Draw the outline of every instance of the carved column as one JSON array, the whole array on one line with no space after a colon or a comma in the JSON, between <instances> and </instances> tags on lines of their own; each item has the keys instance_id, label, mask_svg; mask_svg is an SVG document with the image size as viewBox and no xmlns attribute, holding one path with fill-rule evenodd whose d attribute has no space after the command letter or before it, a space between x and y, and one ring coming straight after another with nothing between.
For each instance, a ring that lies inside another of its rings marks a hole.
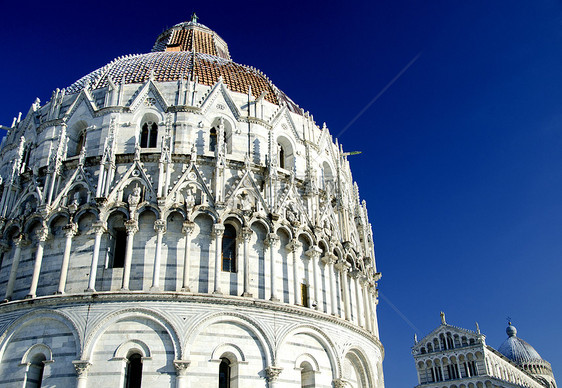
<instances>
[{"instance_id":1,"label":"carved column","mask_svg":"<svg viewBox=\"0 0 562 388\"><path fill-rule=\"evenodd\" d=\"M304 277L304 282L303 282L306 288L307 292L307 296L306 301L302 294L301 299L304 305L308 307L312 307L312 293L310 285L311 284L310 275L310 269L309 265L311 261L309 256L305 254L302 258L303 267L304 267L303 273ZM301 293L303 288L305 287L301 287Z\"/></svg>"},{"instance_id":2,"label":"carved column","mask_svg":"<svg viewBox=\"0 0 562 388\"><path fill-rule=\"evenodd\" d=\"M46 241L49 233L48 228L42 227L36 231L36 235L38 240L33 273L31 281L31 284L28 295L25 298L35 298L40 274L42 262L45 241Z\"/></svg>"},{"instance_id":3,"label":"carved column","mask_svg":"<svg viewBox=\"0 0 562 388\"><path fill-rule=\"evenodd\" d=\"M311 306L318 311L320 303L320 298L318 284L318 274L319 258L322 251L316 246L312 246L306 253L310 260L312 264L313 274L313 294L312 296L313 302Z\"/></svg>"},{"instance_id":4,"label":"carved column","mask_svg":"<svg viewBox=\"0 0 562 388\"><path fill-rule=\"evenodd\" d=\"M190 221L185 221L183 224L182 230L186 237L185 241L184 258L183 276L182 283L182 291L188 292L190 291L189 286L190 261L190 255L191 235L194 229L195 224Z\"/></svg>"},{"instance_id":5,"label":"carved column","mask_svg":"<svg viewBox=\"0 0 562 388\"><path fill-rule=\"evenodd\" d=\"M178 360L174 360L173 363L176 370L176 388L186 388L187 386L187 372L188 368L190 365L190 361Z\"/></svg>"},{"instance_id":6,"label":"carved column","mask_svg":"<svg viewBox=\"0 0 562 388\"><path fill-rule=\"evenodd\" d=\"M105 174L103 160L100 162L98 178L98 183L96 189L96 197L101 197L101 194L104 181L104 176Z\"/></svg>"},{"instance_id":7,"label":"carved column","mask_svg":"<svg viewBox=\"0 0 562 388\"><path fill-rule=\"evenodd\" d=\"M225 228L223 224L213 224L213 235L215 239L215 255L214 278L214 287L213 294L222 294L222 291L220 289L220 277L221 267L222 245L222 237L224 233Z\"/></svg>"},{"instance_id":8,"label":"carved column","mask_svg":"<svg viewBox=\"0 0 562 388\"><path fill-rule=\"evenodd\" d=\"M336 289L335 282L336 280L334 276L334 262L333 258L331 254L327 254L327 255L321 258L321 259L325 266L324 271L325 275L327 268L328 272L326 284L327 283L330 289L329 294L330 292L330 313L335 316L337 312L336 295ZM326 309L325 313L328 314L328 307L326 302Z\"/></svg>"},{"instance_id":9,"label":"carved column","mask_svg":"<svg viewBox=\"0 0 562 388\"><path fill-rule=\"evenodd\" d=\"M104 191L104 196L107 197L109 196L110 188L113 180L114 174L115 176L116 165L114 160L111 160L109 164L109 168L106 174L106 178L104 183L104 187L105 193Z\"/></svg>"},{"instance_id":10,"label":"carved column","mask_svg":"<svg viewBox=\"0 0 562 388\"><path fill-rule=\"evenodd\" d=\"M88 287L86 292L95 292L95 286L99 256L99 250L101 242L102 235L107 231L104 223L100 222L97 222L93 224L92 228L95 234L95 238L94 242L93 253L90 270L89 280Z\"/></svg>"},{"instance_id":11,"label":"carved column","mask_svg":"<svg viewBox=\"0 0 562 388\"><path fill-rule=\"evenodd\" d=\"M343 295L342 295L344 307L344 316L346 320L350 320L350 304L348 288L348 274L347 276L348 268L344 261L339 261L335 264L340 274L341 287L343 291Z\"/></svg>"},{"instance_id":12,"label":"carved column","mask_svg":"<svg viewBox=\"0 0 562 388\"><path fill-rule=\"evenodd\" d=\"M65 245L61 267L58 290L57 289L57 294L63 294L65 289L67 278L69 263L73 237L77 234L78 228L75 223L70 223L62 227L66 238Z\"/></svg>"},{"instance_id":13,"label":"carved column","mask_svg":"<svg viewBox=\"0 0 562 388\"><path fill-rule=\"evenodd\" d=\"M21 251L22 247L25 243L24 235L20 234L13 239L14 253L11 266L9 279L6 290L5 299L8 300L12 299L15 282L16 280L18 267L21 256Z\"/></svg>"},{"instance_id":14,"label":"carved column","mask_svg":"<svg viewBox=\"0 0 562 388\"><path fill-rule=\"evenodd\" d=\"M365 324L366 329L370 332L372 332L372 328L371 313L368 297L367 291L368 283L366 276L362 275L359 280L361 287L363 303L364 312Z\"/></svg>"},{"instance_id":15,"label":"carved column","mask_svg":"<svg viewBox=\"0 0 562 388\"><path fill-rule=\"evenodd\" d=\"M362 327L364 326L363 318L362 313L362 304L360 287L359 282L359 278L361 275L359 271L358 270L354 270L351 274L352 278L354 282L356 305L357 319L357 324Z\"/></svg>"},{"instance_id":16,"label":"carved column","mask_svg":"<svg viewBox=\"0 0 562 388\"><path fill-rule=\"evenodd\" d=\"M271 288L271 295L270 300L276 302L280 300L277 296L277 291L276 268L277 266L275 262L275 249L278 245L279 241L279 237L273 233L269 233L266 242L269 247L270 254L271 272L270 276Z\"/></svg>"},{"instance_id":17,"label":"carved column","mask_svg":"<svg viewBox=\"0 0 562 388\"><path fill-rule=\"evenodd\" d=\"M159 290L160 275L161 259L161 252L162 242L163 236L166 231L166 222L163 220L156 220L154 224L154 229L157 234L157 240L153 273L152 285L151 290L155 290L155 291Z\"/></svg>"},{"instance_id":18,"label":"carved column","mask_svg":"<svg viewBox=\"0 0 562 388\"><path fill-rule=\"evenodd\" d=\"M302 243L295 239L293 239L290 243L285 246L292 253L293 261L293 283L294 305L302 305L301 301L300 288L300 284L298 274L298 265L297 250L302 247Z\"/></svg>"},{"instance_id":19,"label":"carved column","mask_svg":"<svg viewBox=\"0 0 562 388\"><path fill-rule=\"evenodd\" d=\"M242 230L242 235L244 247L244 288L242 296L247 297L252 297L252 294L250 292L250 280L249 257L249 251L248 244L251 238L252 234L252 230L248 227L244 227Z\"/></svg>"},{"instance_id":20,"label":"carved column","mask_svg":"<svg viewBox=\"0 0 562 388\"><path fill-rule=\"evenodd\" d=\"M373 333L374 334L378 337L379 334L378 329L378 325L376 313L376 306L378 302L377 301L376 297L377 293L376 289L374 285L371 285L368 291L369 296L370 310L371 314L370 318L372 323L372 327Z\"/></svg>"},{"instance_id":21,"label":"carved column","mask_svg":"<svg viewBox=\"0 0 562 388\"><path fill-rule=\"evenodd\" d=\"M277 380L279 376L283 369L283 368L276 366L269 366L265 369L269 388L273 388L276 387Z\"/></svg>"},{"instance_id":22,"label":"carved column","mask_svg":"<svg viewBox=\"0 0 562 388\"><path fill-rule=\"evenodd\" d=\"M130 276L132 260L133 248L134 236L138 229L138 224L135 219L125 221L125 226L127 233L126 253L125 255L123 275L122 284L122 290L128 290L129 288Z\"/></svg>"},{"instance_id":23,"label":"carved column","mask_svg":"<svg viewBox=\"0 0 562 388\"><path fill-rule=\"evenodd\" d=\"M91 365L92 365L89 361L85 360L75 360L77 361L72 361L72 363L75 368L75 369L77 376L77 381L76 388L85 388L87 387L87 383L88 371Z\"/></svg>"},{"instance_id":24,"label":"carved column","mask_svg":"<svg viewBox=\"0 0 562 388\"><path fill-rule=\"evenodd\" d=\"M329 269L330 296L330 305L332 315L337 315L337 303L336 299L337 293L335 273L335 266L336 262L335 259L335 255L329 254L325 256L326 261L325 262Z\"/></svg>"}]
</instances>

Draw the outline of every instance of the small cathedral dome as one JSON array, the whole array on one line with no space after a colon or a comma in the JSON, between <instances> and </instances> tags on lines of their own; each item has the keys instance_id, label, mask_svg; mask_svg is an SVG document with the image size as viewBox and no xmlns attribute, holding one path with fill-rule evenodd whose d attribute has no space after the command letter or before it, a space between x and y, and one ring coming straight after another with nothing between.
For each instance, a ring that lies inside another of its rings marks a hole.
<instances>
[{"instance_id":1,"label":"small cathedral dome","mask_svg":"<svg viewBox=\"0 0 562 388\"><path fill-rule=\"evenodd\" d=\"M508 337L497 350L509 359L519 364L527 363L531 361L542 360L541 356L538 353L532 346L522 339L517 336L517 329L510 323L506 330Z\"/></svg>"}]
</instances>

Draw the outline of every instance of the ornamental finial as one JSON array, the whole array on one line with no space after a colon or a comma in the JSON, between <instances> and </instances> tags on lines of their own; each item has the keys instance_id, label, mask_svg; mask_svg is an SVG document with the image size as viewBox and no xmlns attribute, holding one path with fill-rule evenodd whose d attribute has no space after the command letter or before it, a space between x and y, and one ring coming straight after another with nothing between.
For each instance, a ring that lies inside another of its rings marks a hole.
<instances>
[{"instance_id":1,"label":"ornamental finial","mask_svg":"<svg viewBox=\"0 0 562 388\"><path fill-rule=\"evenodd\" d=\"M191 17L191 21L192 23L196 23L198 22L198 18L195 12L193 12Z\"/></svg>"}]
</instances>

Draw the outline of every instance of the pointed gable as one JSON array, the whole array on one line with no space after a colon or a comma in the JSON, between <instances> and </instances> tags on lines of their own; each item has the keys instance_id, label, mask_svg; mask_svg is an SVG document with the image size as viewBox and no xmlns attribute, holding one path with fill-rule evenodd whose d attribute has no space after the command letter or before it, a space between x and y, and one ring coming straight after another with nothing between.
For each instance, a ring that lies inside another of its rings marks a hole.
<instances>
[{"instance_id":1,"label":"pointed gable","mask_svg":"<svg viewBox=\"0 0 562 388\"><path fill-rule=\"evenodd\" d=\"M141 88L137 93L133 100L130 104L131 111L136 111L143 104L147 106L153 106L157 107L161 111L165 111L168 109L169 105L162 93L152 79L149 79Z\"/></svg>"},{"instance_id":2,"label":"pointed gable","mask_svg":"<svg viewBox=\"0 0 562 388\"><path fill-rule=\"evenodd\" d=\"M239 120L241 116L241 113L237 105L233 99L230 91L223 82L222 78L220 78L213 86L208 93L204 98L201 104L201 109L204 114L209 112L212 107L220 107L224 110L227 106L235 120Z\"/></svg>"},{"instance_id":3,"label":"pointed gable","mask_svg":"<svg viewBox=\"0 0 562 388\"><path fill-rule=\"evenodd\" d=\"M412 348L412 352L415 354L423 354L441 350L473 345L480 343L484 343L485 336L477 332L454 326L444 323L439 326L420 340Z\"/></svg>"}]
</instances>

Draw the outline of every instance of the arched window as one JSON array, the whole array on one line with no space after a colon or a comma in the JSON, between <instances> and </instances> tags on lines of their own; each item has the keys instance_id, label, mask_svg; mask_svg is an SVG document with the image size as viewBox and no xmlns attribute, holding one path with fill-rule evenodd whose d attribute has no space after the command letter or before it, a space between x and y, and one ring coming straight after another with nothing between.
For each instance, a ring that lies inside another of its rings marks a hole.
<instances>
[{"instance_id":1,"label":"arched window","mask_svg":"<svg viewBox=\"0 0 562 388\"><path fill-rule=\"evenodd\" d=\"M119 212L116 212L109 217L108 222L109 243L108 246L109 255L108 268L123 268L126 254L127 232L124 224L125 218L123 214Z\"/></svg>"},{"instance_id":2,"label":"arched window","mask_svg":"<svg viewBox=\"0 0 562 388\"><path fill-rule=\"evenodd\" d=\"M454 347L453 339L452 338L450 334L447 334L446 341L447 339L447 345L448 349L453 349Z\"/></svg>"},{"instance_id":3,"label":"arched window","mask_svg":"<svg viewBox=\"0 0 562 388\"><path fill-rule=\"evenodd\" d=\"M24 173L25 171L29 169L31 152L31 144L29 144L25 146L22 158L21 168L20 173Z\"/></svg>"},{"instance_id":4,"label":"arched window","mask_svg":"<svg viewBox=\"0 0 562 388\"><path fill-rule=\"evenodd\" d=\"M158 125L154 122L147 121L143 124L141 129L141 142L140 144L141 148L155 148L157 145L158 129Z\"/></svg>"},{"instance_id":5,"label":"arched window","mask_svg":"<svg viewBox=\"0 0 562 388\"><path fill-rule=\"evenodd\" d=\"M285 151L282 145L278 143L278 161L279 167L284 169L286 165L285 160Z\"/></svg>"},{"instance_id":6,"label":"arched window","mask_svg":"<svg viewBox=\"0 0 562 388\"><path fill-rule=\"evenodd\" d=\"M26 383L25 388L40 388L42 384L43 375L44 371L44 362L46 359L45 354L39 353L32 358L28 368L26 379Z\"/></svg>"},{"instance_id":7,"label":"arched window","mask_svg":"<svg viewBox=\"0 0 562 388\"><path fill-rule=\"evenodd\" d=\"M306 362L302 362L300 366L301 370L301 388L311 388L315 387L315 373L310 363Z\"/></svg>"},{"instance_id":8,"label":"arched window","mask_svg":"<svg viewBox=\"0 0 562 388\"><path fill-rule=\"evenodd\" d=\"M211 152L215 152L217 143L217 131L215 127L212 127L210 130L209 145L209 151Z\"/></svg>"},{"instance_id":9,"label":"arched window","mask_svg":"<svg viewBox=\"0 0 562 388\"><path fill-rule=\"evenodd\" d=\"M127 363L125 377L125 381L124 388L140 388L142 379L142 358L141 354L137 353L133 353L127 357Z\"/></svg>"},{"instance_id":10,"label":"arched window","mask_svg":"<svg viewBox=\"0 0 562 388\"><path fill-rule=\"evenodd\" d=\"M219 383L218 387L221 388L230 388L231 386L230 382L231 378L231 363L229 359L224 357L223 357L219 366Z\"/></svg>"},{"instance_id":11,"label":"arched window","mask_svg":"<svg viewBox=\"0 0 562 388\"><path fill-rule=\"evenodd\" d=\"M68 130L66 133L67 141L67 158L79 156L81 152L85 145L86 139L87 123L83 121L79 121L70 128Z\"/></svg>"},{"instance_id":12,"label":"arched window","mask_svg":"<svg viewBox=\"0 0 562 388\"><path fill-rule=\"evenodd\" d=\"M226 272L236 272L236 229L231 224L226 224L223 236L222 243L222 270Z\"/></svg>"},{"instance_id":13,"label":"arched window","mask_svg":"<svg viewBox=\"0 0 562 388\"><path fill-rule=\"evenodd\" d=\"M85 133L83 130L79 135L76 146L75 155L80 155L85 145Z\"/></svg>"},{"instance_id":14,"label":"arched window","mask_svg":"<svg viewBox=\"0 0 562 388\"><path fill-rule=\"evenodd\" d=\"M301 305L304 307L310 307L309 304L309 288L307 284L305 283L301 283Z\"/></svg>"}]
</instances>

